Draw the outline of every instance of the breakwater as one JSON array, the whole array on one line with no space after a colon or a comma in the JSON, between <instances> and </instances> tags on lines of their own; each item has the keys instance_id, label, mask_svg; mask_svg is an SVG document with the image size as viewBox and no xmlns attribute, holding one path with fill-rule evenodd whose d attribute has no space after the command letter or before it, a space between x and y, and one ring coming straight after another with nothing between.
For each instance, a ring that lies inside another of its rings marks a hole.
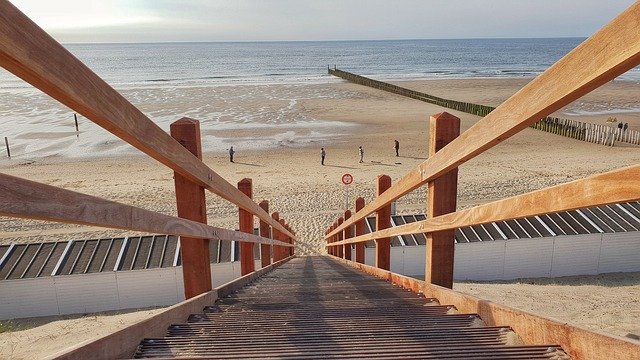
<instances>
[{"instance_id":1,"label":"breakwater","mask_svg":"<svg viewBox=\"0 0 640 360\"><path fill-rule=\"evenodd\" d=\"M640 132L628 129L624 130L620 128L552 117L545 117L531 126L532 128L584 141L612 146L617 142L640 145ZM353 83L378 89L455 110L483 117L489 114L496 107L442 98L362 76L334 68L328 68L328 73Z\"/></svg>"}]
</instances>

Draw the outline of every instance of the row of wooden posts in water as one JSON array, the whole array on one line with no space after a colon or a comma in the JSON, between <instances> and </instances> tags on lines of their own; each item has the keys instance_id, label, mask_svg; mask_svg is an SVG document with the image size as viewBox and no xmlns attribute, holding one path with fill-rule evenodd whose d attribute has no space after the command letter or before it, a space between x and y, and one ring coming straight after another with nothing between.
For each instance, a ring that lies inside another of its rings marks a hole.
<instances>
[{"instance_id":1,"label":"row of wooden posts in water","mask_svg":"<svg viewBox=\"0 0 640 360\"><path fill-rule=\"evenodd\" d=\"M607 126L551 117L544 118L530 127L540 130L584 141L611 146L616 142L622 142L636 145L640 145L640 131L616 128ZM328 68L329 74L342 78L350 82L370 87L408 97L447 108L483 117L489 114L495 107L464 102L442 98L369 78L340 70L334 67L334 69Z\"/></svg>"}]
</instances>

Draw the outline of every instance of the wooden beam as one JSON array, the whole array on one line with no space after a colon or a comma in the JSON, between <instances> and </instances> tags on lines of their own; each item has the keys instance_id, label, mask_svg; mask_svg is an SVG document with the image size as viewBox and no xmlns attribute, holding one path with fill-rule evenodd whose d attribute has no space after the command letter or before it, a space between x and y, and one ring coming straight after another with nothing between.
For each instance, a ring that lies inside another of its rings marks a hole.
<instances>
[{"instance_id":1,"label":"wooden beam","mask_svg":"<svg viewBox=\"0 0 640 360\"><path fill-rule=\"evenodd\" d=\"M488 223L508 220L610 204L640 200L640 164L620 169L559 185L485 204L448 214L360 236L335 244L354 243L372 240L378 237L389 237L410 234L435 232Z\"/></svg>"},{"instance_id":2,"label":"wooden beam","mask_svg":"<svg viewBox=\"0 0 640 360\"><path fill-rule=\"evenodd\" d=\"M498 304L436 285L428 284L423 281L366 265L340 259L336 260L393 283L428 298L437 298L441 303L454 305L460 313L477 313L488 326L510 326L526 344L557 344L574 359L593 360L605 359L636 360L640 351L640 344L634 341L617 336L601 333L568 323L555 320L521 310Z\"/></svg>"},{"instance_id":3,"label":"wooden beam","mask_svg":"<svg viewBox=\"0 0 640 360\"><path fill-rule=\"evenodd\" d=\"M261 260L261 267L263 268L271 264L271 246L267 244L260 244ZM269 224L262 220L260 220L259 225L259 235L264 238L272 238ZM259 205L265 212L269 213L269 204L267 200L264 200L259 203Z\"/></svg>"},{"instance_id":4,"label":"wooden beam","mask_svg":"<svg viewBox=\"0 0 640 360\"><path fill-rule=\"evenodd\" d=\"M92 121L131 145L194 182L238 206L254 214L271 225L290 235L270 218L259 206L241 193L182 146L67 50L8 1L2 0L0 4L0 66Z\"/></svg>"},{"instance_id":5,"label":"wooden beam","mask_svg":"<svg viewBox=\"0 0 640 360\"><path fill-rule=\"evenodd\" d=\"M425 282L450 288L453 286L455 237L455 229L445 231L428 233L426 239ZM428 183L428 192L427 213L429 218L435 217L456 211L458 169L455 168ZM460 134L460 119L446 112L430 116L430 133L429 156L432 157Z\"/></svg>"},{"instance_id":6,"label":"wooden beam","mask_svg":"<svg viewBox=\"0 0 640 360\"><path fill-rule=\"evenodd\" d=\"M209 244L209 239L186 237L180 237L180 247L181 251L185 298L188 299L211 290L212 286ZM204 188L176 172L174 178L178 217L207 224L206 207L206 200ZM199 159L202 159L201 139L199 121L191 119L183 118L170 125L171 136Z\"/></svg>"},{"instance_id":7,"label":"wooden beam","mask_svg":"<svg viewBox=\"0 0 640 360\"><path fill-rule=\"evenodd\" d=\"M390 270L390 253L391 249L390 242L390 237L383 236L375 239L376 245L376 258L375 263L377 268L386 270ZM391 207L390 204L379 209L376 214L376 230L383 230L391 227ZM387 175L381 175L377 177L377 195L379 196L388 191L391 186L391 178Z\"/></svg>"},{"instance_id":8,"label":"wooden beam","mask_svg":"<svg viewBox=\"0 0 640 360\"><path fill-rule=\"evenodd\" d=\"M341 246L337 246L337 256L341 258L344 258L344 248L341 244ZM337 235L336 240L336 242L339 242L344 239L344 235L343 232L339 232ZM344 221L344 217L340 217L337 222L337 226L339 227Z\"/></svg>"},{"instance_id":9,"label":"wooden beam","mask_svg":"<svg viewBox=\"0 0 640 360\"><path fill-rule=\"evenodd\" d=\"M503 141L541 119L640 64L640 2L636 2L605 26L537 77L440 151L409 172L392 187L390 191L378 197L341 226L327 235L331 236L415 189L451 170Z\"/></svg>"},{"instance_id":10,"label":"wooden beam","mask_svg":"<svg viewBox=\"0 0 640 360\"><path fill-rule=\"evenodd\" d=\"M255 271L255 266L254 243L241 241L239 246L240 252L241 273L243 276ZM244 233L253 234L254 230L253 215L249 212L239 207L239 230ZM238 182L237 186L240 191L249 198L252 199L252 179L246 178Z\"/></svg>"},{"instance_id":11,"label":"wooden beam","mask_svg":"<svg viewBox=\"0 0 640 360\"><path fill-rule=\"evenodd\" d=\"M4 174L0 174L0 216L5 216L83 225L90 225L118 229L209 239L216 239L226 241L247 241L285 246L291 245L250 234L243 234L236 231L215 227L189 220L162 214L131 206L19 178Z\"/></svg>"},{"instance_id":12,"label":"wooden beam","mask_svg":"<svg viewBox=\"0 0 640 360\"><path fill-rule=\"evenodd\" d=\"M280 246L274 246L273 249L273 262L276 262L282 260L282 251ZM282 242L282 239L281 232L275 228L272 228L272 235L273 239ZM273 212L271 216L274 221L279 223L279 213L277 212Z\"/></svg>"},{"instance_id":13,"label":"wooden beam","mask_svg":"<svg viewBox=\"0 0 640 360\"><path fill-rule=\"evenodd\" d=\"M365 260L365 242L355 243L355 260L356 262L364 264ZM360 236L365 234L365 220L364 218L355 223L355 236ZM355 201L355 211L357 212L361 210L365 205L365 201L362 197L358 197Z\"/></svg>"},{"instance_id":14,"label":"wooden beam","mask_svg":"<svg viewBox=\"0 0 640 360\"><path fill-rule=\"evenodd\" d=\"M353 259L352 258L351 249L351 244L345 244L344 246L343 244L344 259L349 260ZM345 229L343 233L344 239L347 239L353 237L353 226L345 228ZM351 217L351 212L350 210L346 210L344 214L344 217L345 221Z\"/></svg>"}]
</instances>

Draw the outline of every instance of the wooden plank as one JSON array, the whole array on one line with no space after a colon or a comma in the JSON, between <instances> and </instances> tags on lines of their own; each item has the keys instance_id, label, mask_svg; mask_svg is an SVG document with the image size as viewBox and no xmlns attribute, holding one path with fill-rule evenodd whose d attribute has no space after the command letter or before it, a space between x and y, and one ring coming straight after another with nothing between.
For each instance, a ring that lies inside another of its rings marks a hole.
<instances>
[{"instance_id":1,"label":"wooden plank","mask_svg":"<svg viewBox=\"0 0 640 360\"><path fill-rule=\"evenodd\" d=\"M209 239L186 237L180 237L185 298L188 299L211 290L212 286L211 271L209 253ZM176 172L174 178L178 217L206 224L207 220L206 212L206 200L204 188ZM201 139L199 121L187 118L183 118L170 125L171 136L199 159L202 159Z\"/></svg>"},{"instance_id":2,"label":"wooden plank","mask_svg":"<svg viewBox=\"0 0 640 360\"><path fill-rule=\"evenodd\" d=\"M526 344L558 344L574 359L594 360L603 359L621 359L626 360L637 359L640 352L640 344L631 340L598 332L517 309L484 300L446 288L426 283L417 279L390 272L367 265L349 261L338 259L346 264L373 275L386 280L428 298L437 298L441 304L454 305L460 313L477 313L488 326L510 326Z\"/></svg>"},{"instance_id":3,"label":"wooden plank","mask_svg":"<svg viewBox=\"0 0 640 360\"><path fill-rule=\"evenodd\" d=\"M201 238L216 239L227 241L246 241L284 246L291 245L250 234L243 234L236 231L215 227L189 220L162 214L136 207L115 202L27 180L4 174L0 174L0 216L6 216L83 225L91 225L109 228Z\"/></svg>"},{"instance_id":4,"label":"wooden plank","mask_svg":"<svg viewBox=\"0 0 640 360\"><path fill-rule=\"evenodd\" d=\"M254 244L250 242L241 241L239 246L240 252L241 274L243 276L255 271L255 267ZM241 208L239 210L239 231L248 234L253 234L254 228L253 215L249 212ZM243 194L252 199L252 180L248 178L244 178L238 182L237 187Z\"/></svg>"},{"instance_id":5,"label":"wooden plank","mask_svg":"<svg viewBox=\"0 0 640 360\"><path fill-rule=\"evenodd\" d=\"M453 229L475 225L565 211L602 205L640 200L640 165L635 165L586 178L485 204L452 213L367 234L333 244L338 245L368 241L380 237L390 237L408 234L433 232Z\"/></svg>"},{"instance_id":6,"label":"wooden plank","mask_svg":"<svg viewBox=\"0 0 640 360\"><path fill-rule=\"evenodd\" d=\"M390 270L390 251L391 253L390 237L386 236L382 236L375 239L376 247L375 246L376 252L375 263L378 268L386 270ZM391 228L391 206L388 205L379 209L376 214L376 230L381 230ZM381 175L377 177L377 195L380 196L390 189L391 185L391 178L387 175Z\"/></svg>"},{"instance_id":7,"label":"wooden plank","mask_svg":"<svg viewBox=\"0 0 640 360\"><path fill-rule=\"evenodd\" d=\"M265 267L271 264L271 246L267 244L260 244L261 262L261 267ZM260 219L259 226L259 235L264 238L271 238L272 236L270 232L270 228L268 223L267 223ZM259 203L260 207L268 213L269 211L269 204L267 200L264 200Z\"/></svg>"},{"instance_id":8,"label":"wooden plank","mask_svg":"<svg viewBox=\"0 0 640 360\"><path fill-rule=\"evenodd\" d=\"M254 281L261 276L289 261L287 259L281 262L276 263L245 276L236 279L213 290L174 305L159 313L109 334L95 339L91 339L65 349L51 356L54 359L114 359L129 358L133 356L137 347L144 338L153 337L160 337L166 334L167 329L171 324L184 323L191 314L201 313L203 308L214 303L218 298L222 298L233 292Z\"/></svg>"},{"instance_id":9,"label":"wooden plank","mask_svg":"<svg viewBox=\"0 0 640 360\"><path fill-rule=\"evenodd\" d=\"M343 247L342 245L337 247L337 256L341 258L344 258L344 245ZM339 232L337 235L336 241L339 242L344 239L344 234L343 232ZM337 226L340 226L344 221L344 217L340 217L337 222Z\"/></svg>"},{"instance_id":10,"label":"wooden plank","mask_svg":"<svg viewBox=\"0 0 640 360\"><path fill-rule=\"evenodd\" d=\"M409 172L387 192L377 198L328 235L331 236L415 189L429 181L436 178L496 145L541 119L640 64L640 2L636 2L617 17L537 77L440 151Z\"/></svg>"},{"instance_id":11,"label":"wooden plank","mask_svg":"<svg viewBox=\"0 0 640 360\"><path fill-rule=\"evenodd\" d=\"M256 204L194 156L121 95L9 2L2 0L0 4L0 65L9 71L138 149L194 182L238 206L254 214L271 225L293 237Z\"/></svg>"},{"instance_id":12,"label":"wooden plank","mask_svg":"<svg viewBox=\"0 0 640 360\"><path fill-rule=\"evenodd\" d=\"M343 244L344 259L349 260L353 259L352 258L351 249L351 244L345 244L344 246ZM353 226L345 228L345 229L343 233L344 239L347 239L353 237ZM350 210L346 210L344 214L344 219L346 220L350 218L351 216L351 212Z\"/></svg>"},{"instance_id":13,"label":"wooden plank","mask_svg":"<svg viewBox=\"0 0 640 360\"><path fill-rule=\"evenodd\" d=\"M449 288L453 287L454 259L455 238L454 229L445 231L428 233L426 239L425 282L435 284ZM429 218L435 217L456 211L458 169L455 168L428 183L428 192L427 213ZM429 156L433 156L458 136L460 132L460 119L446 112L430 116L430 133Z\"/></svg>"}]
</instances>

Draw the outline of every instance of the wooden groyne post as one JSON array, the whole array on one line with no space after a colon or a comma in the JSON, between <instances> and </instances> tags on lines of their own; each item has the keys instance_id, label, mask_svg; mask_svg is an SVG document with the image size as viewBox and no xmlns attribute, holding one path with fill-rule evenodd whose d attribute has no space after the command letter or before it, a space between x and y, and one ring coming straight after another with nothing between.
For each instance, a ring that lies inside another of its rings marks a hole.
<instances>
[{"instance_id":1,"label":"wooden groyne post","mask_svg":"<svg viewBox=\"0 0 640 360\"><path fill-rule=\"evenodd\" d=\"M7 153L8 158L12 158L11 157L10 149L8 139L7 137L4 137Z\"/></svg>"}]
</instances>

